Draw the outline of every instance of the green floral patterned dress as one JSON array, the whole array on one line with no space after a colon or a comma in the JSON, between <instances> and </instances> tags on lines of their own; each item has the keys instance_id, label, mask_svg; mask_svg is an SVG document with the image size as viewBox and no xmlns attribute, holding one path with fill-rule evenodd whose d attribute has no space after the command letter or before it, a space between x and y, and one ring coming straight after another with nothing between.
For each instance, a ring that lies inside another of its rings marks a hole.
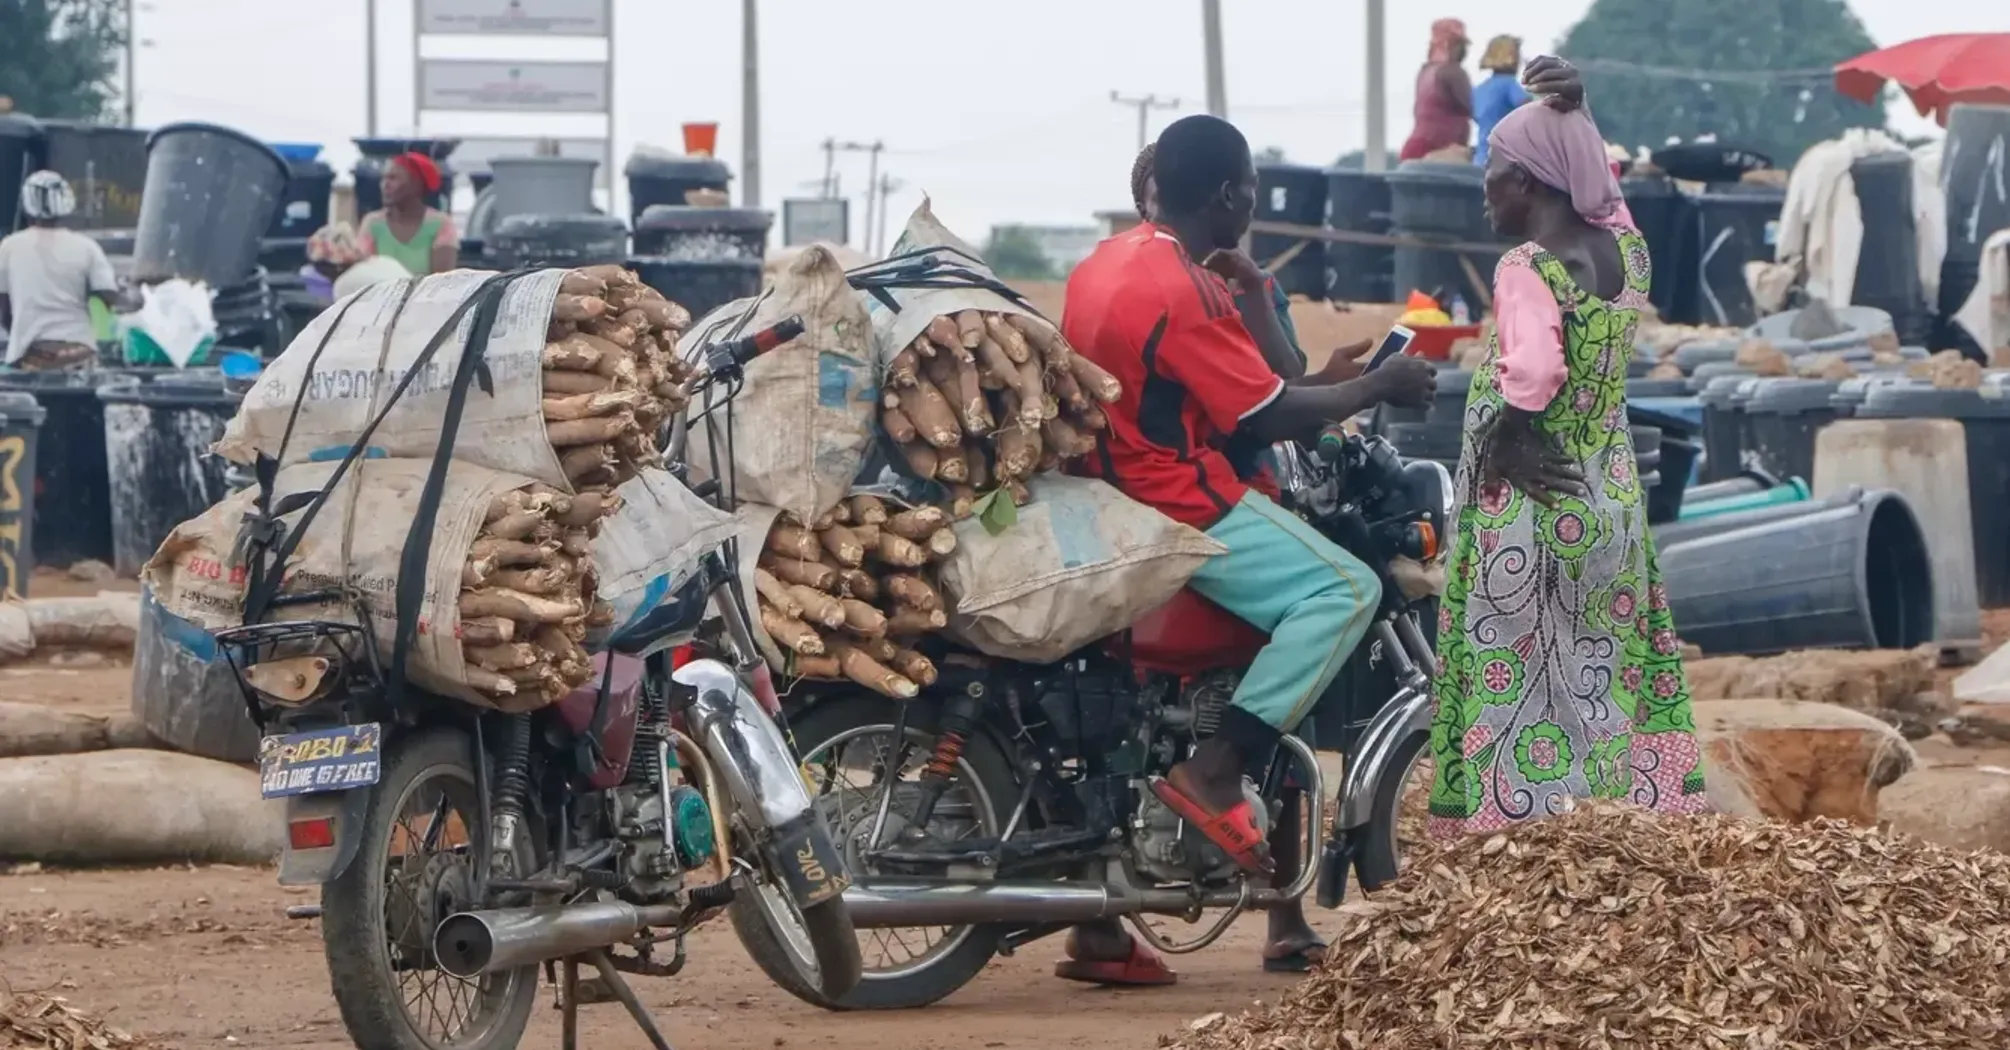
<instances>
[{"instance_id":1,"label":"green floral patterned dress","mask_svg":"<svg viewBox=\"0 0 2010 1050\"><path fill-rule=\"evenodd\" d=\"M1500 267L1531 267L1555 296L1562 316L1566 379L1536 425L1581 466L1591 490L1589 498L1563 497L1549 510L1509 486L1480 484L1477 443L1503 406L1498 338L1472 380L1458 478L1457 532L1440 619L1436 711L1430 742L1437 769L1429 806L1433 836L1488 831L1567 809L1575 798L1619 798L1664 811L1697 812L1705 808L1702 766L1678 639L1656 562L1634 459L1625 400L1627 368L1650 277L1646 241L1631 229L1618 231L1627 285L1617 300L1599 300L1579 288L1560 260L1531 242L1503 257Z\"/></svg>"}]
</instances>

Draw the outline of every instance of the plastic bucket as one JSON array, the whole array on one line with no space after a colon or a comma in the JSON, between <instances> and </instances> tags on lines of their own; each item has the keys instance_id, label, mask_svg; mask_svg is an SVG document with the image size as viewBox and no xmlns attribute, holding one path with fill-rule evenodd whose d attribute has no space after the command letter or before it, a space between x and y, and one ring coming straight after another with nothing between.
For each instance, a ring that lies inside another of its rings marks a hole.
<instances>
[{"instance_id":1,"label":"plastic bucket","mask_svg":"<svg viewBox=\"0 0 2010 1050\"><path fill-rule=\"evenodd\" d=\"M730 302L757 294L761 290L763 275L762 264L758 259L737 258L689 260L647 256L629 258L627 264L646 284L689 311L694 318L700 318L718 307Z\"/></svg>"},{"instance_id":2,"label":"plastic bucket","mask_svg":"<svg viewBox=\"0 0 2010 1050\"><path fill-rule=\"evenodd\" d=\"M123 575L135 575L175 526L205 510L229 493L224 461L210 452L243 395L229 389L218 372L196 372L161 376L151 383L126 382L107 386L97 391L104 410L104 449L113 498L111 508L113 565Z\"/></svg>"},{"instance_id":3,"label":"plastic bucket","mask_svg":"<svg viewBox=\"0 0 2010 1050\"><path fill-rule=\"evenodd\" d=\"M1771 507L1805 502L1811 498L1807 481L1796 477L1772 486L1760 486L1750 478L1734 479L1717 485L1752 485L1749 489L1722 495L1704 493L1713 486L1704 486L1692 491L1681 507L1676 520L1691 521Z\"/></svg>"},{"instance_id":4,"label":"plastic bucket","mask_svg":"<svg viewBox=\"0 0 2010 1050\"><path fill-rule=\"evenodd\" d=\"M624 166L624 177L628 185L631 208L631 223L638 223L648 207L660 204L685 206L687 192L700 189L727 190L732 175L724 163L710 156L683 156L638 151L630 156Z\"/></svg>"},{"instance_id":5,"label":"plastic bucket","mask_svg":"<svg viewBox=\"0 0 2010 1050\"><path fill-rule=\"evenodd\" d=\"M16 391L0 391L0 599L27 597L35 563L34 553L35 476L39 433L46 414L32 395Z\"/></svg>"},{"instance_id":6,"label":"plastic bucket","mask_svg":"<svg viewBox=\"0 0 2010 1050\"><path fill-rule=\"evenodd\" d=\"M689 122L681 125L682 139L685 152L690 155L709 157L716 155L719 124L712 122Z\"/></svg>"},{"instance_id":7,"label":"plastic bucket","mask_svg":"<svg viewBox=\"0 0 2010 1050\"><path fill-rule=\"evenodd\" d=\"M261 735L249 716L244 696L231 666L207 631L165 611L149 592L143 590L133 658L131 709L151 734L178 751L224 761L244 763L256 760Z\"/></svg>"},{"instance_id":8,"label":"plastic bucket","mask_svg":"<svg viewBox=\"0 0 2010 1050\"><path fill-rule=\"evenodd\" d=\"M593 212L593 192L598 162L588 158L567 157L511 156L491 158L489 165L493 174L494 220L520 215L582 215Z\"/></svg>"},{"instance_id":9,"label":"plastic bucket","mask_svg":"<svg viewBox=\"0 0 2010 1050\"><path fill-rule=\"evenodd\" d=\"M97 386L112 381L141 381L155 370L102 370L53 372L0 371L0 389L31 394L45 412L33 468L32 509L33 563L61 569L82 560L112 561L111 490L106 461L103 406L96 395Z\"/></svg>"},{"instance_id":10,"label":"plastic bucket","mask_svg":"<svg viewBox=\"0 0 2010 1050\"><path fill-rule=\"evenodd\" d=\"M1657 531L1658 560L1682 638L1711 654L1761 653L1813 648L1910 648L1932 640L1935 622L1931 564L1923 534L1904 500L1891 492L1857 490L1825 502L1750 511L1705 522L1684 521Z\"/></svg>"},{"instance_id":11,"label":"plastic bucket","mask_svg":"<svg viewBox=\"0 0 2010 1050\"><path fill-rule=\"evenodd\" d=\"M179 123L159 128L148 140L148 167L134 246L133 278L144 283L178 277L206 282L213 290L240 284L257 269L261 238L272 225L284 201L290 173L285 160L263 143L231 128L199 123Z\"/></svg>"},{"instance_id":12,"label":"plastic bucket","mask_svg":"<svg viewBox=\"0 0 2010 1050\"><path fill-rule=\"evenodd\" d=\"M633 240L635 254L684 261L702 261L718 259L743 259L764 260L773 213L760 209L738 208L712 208L659 204L645 208L636 224Z\"/></svg>"},{"instance_id":13,"label":"plastic bucket","mask_svg":"<svg viewBox=\"0 0 2010 1050\"><path fill-rule=\"evenodd\" d=\"M1833 401L1839 383L1829 380L1793 378L1758 379L1743 409L1751 441L1744 453L1758 468L1776 476L1810 478L1814 475L1816 435L1820 428L1839 417Z\"/></svg>"}]
</instances>

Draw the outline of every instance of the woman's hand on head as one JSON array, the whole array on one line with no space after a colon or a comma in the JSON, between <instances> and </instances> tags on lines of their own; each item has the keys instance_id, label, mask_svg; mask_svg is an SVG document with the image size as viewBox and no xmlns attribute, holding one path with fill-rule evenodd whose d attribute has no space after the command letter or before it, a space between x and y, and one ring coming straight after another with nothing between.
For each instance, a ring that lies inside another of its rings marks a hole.
<instances>
[{"instance_id":1,"label":"woman's hand on head","mask_svg":"<svg viewBox=\"0 0 2010 1050\"><path fill-rule=\"evenodd\" d=\"M1589 494L1582 469L1562 453L1534 426L1535 414L1512 408L1504 408L1481 441L1481 479L1484 484L1507 484L1521 491L1540 505L1554 509L1562 496L1587 498Z\"/></svg>"},{"instance_id":2,"label":"woman's hand on head","mask_svg":"<svg viewBox=\"0 0 2010 1050\"><path fill-rule=\"evenodd\" d=\"M1579 70L1574 65L1556 56L1540 55L1529 61L1524 68L1522 78L1525 89L1545 104L1564 112L1571 112L1584 104L1584 87Z\"/></svg>"}]
</instances>

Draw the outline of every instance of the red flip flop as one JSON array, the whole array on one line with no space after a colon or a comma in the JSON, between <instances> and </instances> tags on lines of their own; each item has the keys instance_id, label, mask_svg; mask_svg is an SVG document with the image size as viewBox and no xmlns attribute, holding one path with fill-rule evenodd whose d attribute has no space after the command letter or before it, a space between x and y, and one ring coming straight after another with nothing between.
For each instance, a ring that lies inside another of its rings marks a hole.
<instances>
[{"instance_id":1,"label":"red flip flop","mask_svg":"<svg viewBox=\"0 0 2010 1050\"><path fill-rule=\"evenodd\" d=\"M1211 812L1199 802L1186 796L1166 778L1154 776L1149 781L1153 794L1226 852L1245 871L1267 875L1274 872L1274 865L1268 855L1267 844L1257 824L1252 806L1245 798L1224 812Z\"/></svg>"},{"instance_id":2,"label":"red flip flop","mask_svg":"<svg viewBox=\"0 0 2010 1050\"><path fill-rule=\"evenodd\" d=\"M1173 985L1177 980L1177 974L1165 965L1163 960L1133 937L1128 958L1120 960L1094 960L1066 959L1056 962L1054 969L1055 976L1067 980L1106 986L1143 987Z\"/></svg>"}]
</instances>

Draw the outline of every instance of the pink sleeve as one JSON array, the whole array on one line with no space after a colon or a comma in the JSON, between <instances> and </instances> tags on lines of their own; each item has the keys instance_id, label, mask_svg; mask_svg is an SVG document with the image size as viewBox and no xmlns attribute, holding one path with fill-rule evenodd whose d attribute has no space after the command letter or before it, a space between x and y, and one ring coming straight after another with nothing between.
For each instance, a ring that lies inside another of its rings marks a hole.
<instances>
[{"instance_id":1,"label":"pink sleeve","mask_svg":"<svg viewBox=\"0 0 2010 1050\"><path fill-rule=\"evenodd\" d=\"M359 258L368 258L376 255L377 253L373 235L369 232L369 226L367 223L357 230L354 242L359 252Z\"/></svg>"},{"instance_id":2,"label":"pink sleeve","mask_svg":"<svg viewBox=\"0 0 2010 1050\"><path fill-rule=\"evenodd\" d=\"M1502 392L1510 405L1531 412L1544 411L1563 385L1567 376L1563 350L1561 314L1553 293L1534 269L1526 265L1509 265L1497 275L1495 294L1496 327L1500 350L1498 365Z\"/></svg>"},{"instance_id":3,"label":"pink sleeve","mask_svg":"<svg viewBox=\"0 0 2010 1050\"><path fill-rule=\"evenodd\" d=\"M458 246L460 239L451 215L444 211L440 211L441 220L434 244Z\"/></svg>"}]
</instances>

